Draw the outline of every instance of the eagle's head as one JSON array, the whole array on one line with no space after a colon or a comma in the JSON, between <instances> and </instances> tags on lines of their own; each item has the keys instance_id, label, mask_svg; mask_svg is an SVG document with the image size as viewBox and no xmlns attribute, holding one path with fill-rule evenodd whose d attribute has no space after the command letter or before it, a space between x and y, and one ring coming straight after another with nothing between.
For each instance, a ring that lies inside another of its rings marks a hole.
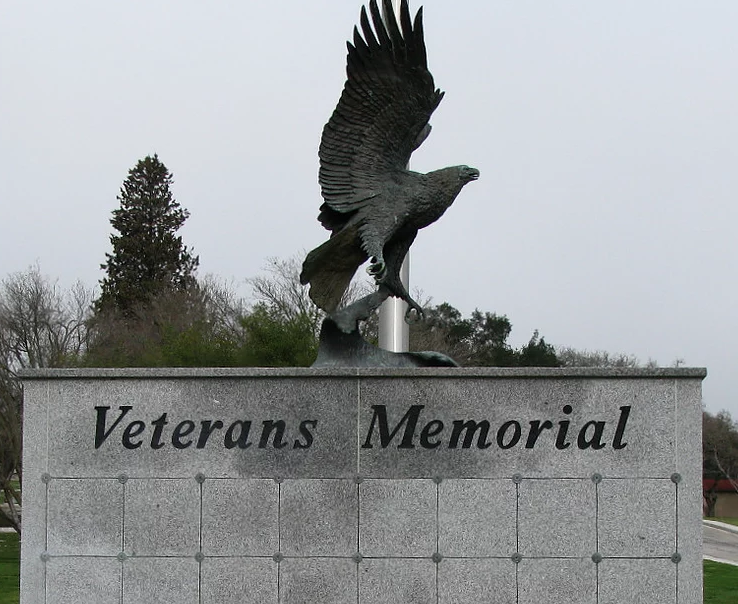
<instances>
[{"instance_id":1,"label":"eagle's head","mask_svg":"<svg viewBox=\"0 0 738 604\"><path fill-rule=\"evenodd\" d=\"M427 174L433 187L440 191L445 191L444 202L447 208L466 184L479 178L480 174L479 170L465 165L457 165L434 171Z\"/></svg>"},{"instance_id":2,"label":"eagle's head","mask_svg":"<svg viewBox=\"0 0 738 604\"><path fill-rule=\"evenodd\" d=\"M478 179L480 175L479 170L465 165L457 167L459 177L463 184L467 184L467 183Z\"/></svg>"}]
</instances>

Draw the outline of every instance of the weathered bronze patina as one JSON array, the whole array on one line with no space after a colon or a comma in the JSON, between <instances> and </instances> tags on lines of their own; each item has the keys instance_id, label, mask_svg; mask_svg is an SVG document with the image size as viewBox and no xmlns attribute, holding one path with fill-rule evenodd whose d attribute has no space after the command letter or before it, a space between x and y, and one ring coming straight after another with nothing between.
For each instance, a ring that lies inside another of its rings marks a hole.
<instances>
[{"instance_id":1,"label":"weathered bronze patina","mask_svg":"<svg viewBox=\"0 0 738 604\"><path fill-rule=\"evenodd\" d=\"M424 174L407 170L411 153L421 145L430 133L429 119L443 97L428 69L421 8L412 21L407 0L401 2L399 24L389 0L383 0L384 19L375 0L371 0L368 13L363 6L360 19L361 30L354 28L353 43L348 43L347 78L339 103L323 131L319 154L320 161L319 180L324 200L318 219L331 234L327 241L309 253L303 264L300 282L310 285L310 296L342 332L350 334L391 295L408 302L408 312L422 313L422 308L409 294L399 277L402 263L419 230L436 221L454 201L465 184L479 177L479 170L465 166L454 166ZM338 306L357 268L367 260L378 289L372 294L342 309Z\"/></svg>"}]
</instances>

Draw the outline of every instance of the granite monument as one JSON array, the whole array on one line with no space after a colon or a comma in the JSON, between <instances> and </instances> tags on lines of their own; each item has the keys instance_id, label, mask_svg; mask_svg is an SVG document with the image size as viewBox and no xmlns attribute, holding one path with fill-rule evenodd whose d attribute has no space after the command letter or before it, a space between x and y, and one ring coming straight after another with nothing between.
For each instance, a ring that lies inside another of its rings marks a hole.
<instances>
[{"instance_id":1,"label":"granite monument","mask_svg":"<svg viewBox=\"0 0 738 604\"><path fill-rule=\"evenodd\" d=\"M702 603L700 385L705 371L693 369L630 370L410 368L408 369L214 369L44 370L25 373L24 506L20 603L151 604L536 604L698 604Z\"/></svg>"}]
</instances>

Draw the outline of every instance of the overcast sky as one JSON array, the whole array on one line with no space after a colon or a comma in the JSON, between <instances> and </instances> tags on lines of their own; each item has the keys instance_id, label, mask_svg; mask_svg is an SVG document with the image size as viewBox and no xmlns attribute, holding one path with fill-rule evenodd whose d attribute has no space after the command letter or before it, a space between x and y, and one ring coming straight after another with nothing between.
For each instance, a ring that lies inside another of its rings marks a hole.
<instances>
[{"instance_id":1,"label":"overcast sky","mask_svg":"<svg viewBox=\"0 0 738 604\"><path fill-rule=\"evenodd\" d=\"M525 343L535 328L553 345L628 353L669 366L677 359L709 370L703 394L708 410L728 409L738 419L738 345L737 220L738 164L738 3L734 0L620 0L616 2L519 0L426 0L425 21L430 70L447 96L432 118L433 134L413 157L412 168L423 172L458 163L478 167L483 177L468 186L441 220L420 233L412 251L411 281L436 303L447 301L467 314L475 308L507 314L513 324L513 345ZM360 0L282 0L270 2L226 2L219 0L0 1L0 277L38 262L42 271L67 285L79 278L92 287L102 275L99 266L109 248L110 218L121 183L138 159L155 152L174 174L174 197L192 213L182 234L200 257L200 272L238 281L259 274L267 257L298 255L322 242L327 234L318 223L317 149L322 128L337 102L345 77L345 42L358 19Z\"/></svg>"}]
</instances>

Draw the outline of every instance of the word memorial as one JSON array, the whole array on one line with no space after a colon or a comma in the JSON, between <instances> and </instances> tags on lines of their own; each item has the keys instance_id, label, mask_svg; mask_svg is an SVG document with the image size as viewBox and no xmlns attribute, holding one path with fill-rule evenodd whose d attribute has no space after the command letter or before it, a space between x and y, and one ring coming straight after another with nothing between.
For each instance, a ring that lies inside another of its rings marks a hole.
<instances>
[{"instance_id":1,"label":"word memorial","mask_svg":"<svg viewBox=\"0 0 738 604\"><path fill-rule=\"evenodd\" d=\"M520 443L523 430L519 421L513 420L504 421L496 431L496 438L492 441L488 440L491 425L488 420L477 421L471 420L454 420L447 441L443 438L448 431L442 420L435 419L428 422L417 432L418 425L424 405L413 405L390 433L386 405L374 405L372 417L363 448L372 448L375 427L379 434L379 441L382 448L390 447L403 425L404 430L397 446L398 449L415 449L417 434L419 446L425 449L434 449L440 447L470 449L474 444L474 438L476 434L476 448L487 449L495 445L504 450L513 448ZM579 430L575 445L580 449L601 449L608 445L603 440L606 429L607 421L588 421ZM551 420L531 420L529 424L529 432L523 441L525 449L533 449L542 433L555 428ZM628 445L623 439L631 407L622 405L611 445L614 450L624 449ZM567 439L571 421L561 419L555 432L555 448L561 450L569 448L572 444ZM561 412L566 415L571 415L573 411L572 405L565 405Z\"/></svg>"},{"instance_id":2,"label":"word memorial","mask_svg":"<svg viewBox=\"0 0 738 604\"><path fill-rule=\"evenodd\" d=\"M24 373L24 490L21 604L72 602L127 604L166 602L235 604L245 600L275 604L410 604L528 604L653 602L659 604L699 604L701 600L701 383L705 370L678 368L653 370L412 368L35 370Z\"/></svg>"}]
</instances>

